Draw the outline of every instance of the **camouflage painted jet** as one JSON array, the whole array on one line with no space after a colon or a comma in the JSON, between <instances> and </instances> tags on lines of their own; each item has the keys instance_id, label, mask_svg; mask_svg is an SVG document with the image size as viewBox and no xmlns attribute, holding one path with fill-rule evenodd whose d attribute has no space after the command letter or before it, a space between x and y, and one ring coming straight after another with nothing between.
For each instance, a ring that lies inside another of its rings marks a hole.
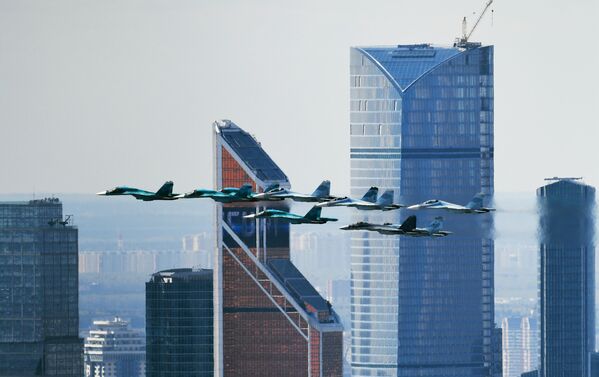
<instances>
[{"instance_id":1,"label":"camouflage painted jet","mask_svg":"<svg viewBox=\"0 0 599 377\"><path fill-rule=\"evenodd\" d=\"M360 200L347 197L339 198L316 205L319 207L335 207L339 206L352 207L362 210L379 210L386 211L398 209L402 207L401 205L393 204L394 190L386 190L377 201L378 187L371 187L365 195Z\"/></svg>"},{"instance_id":2,"label":"camouflage painted jet","mask_svg":"<svg viewBox=\"0 0 599 377\"><path fill-rule=\"evenodd\" d=\"M320 202L329 201L336 198L330 195L330 181L326 180L320 184L312 194L304 194L291 191L285 188L277 187L270 190L266 190L262 193L256 194L255 198L259 200L272 201L290 199L294 201L303 202Z\"/></svg>"},{"instance_id":3,"label":"camouflage painted jet","mask_svg":"<svg viewBox=\"0 0 599 377\"><path fill-rule=\"evenodd\" d=\"M252 219L259 218L275 218L290 222L292 224L323 224L329 221L338 221L334 218L327 218L321 217L322 208L315 206L310 209L310 211L304 216L290 213L285 211L273 209L267 209L254 214L244 216L244 218Z\"/></svg>"},{"instance_id":4,"label":"camouflage painted jet","mask_svg":"<svg viewBox=\"0 0 599 377\"><path fill-rule=\"evenodd\" d=\"M365 222L360 222L342 227L339 229L346 230L358 230L375 231L381 234L390 235L398 235L416 237L444 237L453 233L451 232L442 230L443 221L443 217L436 217L432 223L428 227L422 228L416 228L416 216L410 216L400 225L388 223L382 224L373 224Z\"/></svg>"},{"instance_id":5,"label":"camouflage painted jet","mask_svg":"<svg viewBox=\"0 0 599 377\"><path fill-rule=\"evenodd\" d=\"M131 187L123 186L119 186L113 189L100 192L97 193L97 195L107 196L111 196L130 195L134 197L139 200L145 201L166 200L174 200L178 199L181 195L172 193L174 184L172 181L168 181L163 184L158 191L152 192Z\"/></svg>"},{"instance_id":6,"label":"camouflage painted jet","mask_svg":"<svg viewBox=\"0 0 599 377\"><path fill-rule=\"evenodd\" d=\"M487 213L491 211L495 211L495 208L489 208L483 207L483 200L484 194L479 193L467 204L464 206L451 203L435 199L425 201L425 202L407 207L408 209L412 210L429 209L433 209L444 210L456 213L477 214L483 213Z\"/></svg>"},{"instance_id":7,"label":"camouflage painted jet","mask_svg":"<svg viewBox=\"0 0 599 377\"><path fill-rule=\"evenodd\" d=\"M252 190L252 184L245 184L238 188L224 188L220 191L204 189L198 189L179 196L182 198L188 199L195 198L210 198L217 202L223 203L244 202L250 202L257 201L254 197L255 194Z\"/></svg>"}]
</instances>

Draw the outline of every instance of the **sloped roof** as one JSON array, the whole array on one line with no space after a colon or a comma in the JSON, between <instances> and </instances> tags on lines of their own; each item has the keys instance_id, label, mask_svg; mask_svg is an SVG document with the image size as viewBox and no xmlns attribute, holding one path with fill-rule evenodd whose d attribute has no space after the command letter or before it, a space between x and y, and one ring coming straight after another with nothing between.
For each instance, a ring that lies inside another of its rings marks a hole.
<instances>
[{"instance_id":1,"label":"sloped roof","mask_svg":"<svg viewBox=\"0 0 599 377\"><path fill-rule=\"evenodd\" d=\"M447 60L463 52L459 48L436 47L426 44L420 45L401 45L390 47L369 47L357 48L361 51L386 72L400 91L404 91L417 80L428 72Z\"/></svg>"},{"instance_id":2,"label":"sloped roof","mask_svg":"<svg viewBox=\"0 0 599 377\"><path fill-rule=\"evenodd\" d=\"M267 262L269 268L277 278L299 302L303 302L308 304L315 308L318 311L329 311L330 309L326 301L316 290L294 265L289 259L272 259Z\"/></svg>"},{"instance_id":3,"label":"sloped roof","mask_svg":"<svg viewBox=\"0 0 599 377\"><path fill-rule=\"evenodd\" d=\"M229 120L224 120L216 123L217 130L225 141L243 161L247 166L255 175L259 179L263 181L279 181L288 182L289 180L285 174L263 149L258 141L251 135Z\"/></svg>"}]
</instances>

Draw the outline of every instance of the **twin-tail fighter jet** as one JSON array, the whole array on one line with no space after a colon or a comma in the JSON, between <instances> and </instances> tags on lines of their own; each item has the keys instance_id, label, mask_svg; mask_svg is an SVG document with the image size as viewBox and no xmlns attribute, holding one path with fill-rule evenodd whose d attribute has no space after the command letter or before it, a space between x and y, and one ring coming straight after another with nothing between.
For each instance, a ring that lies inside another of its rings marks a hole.
<instances>
[{"instance_id":1,"label":"twin-tail fighter jet","mask_svg":"<svg viewBox=\"0 0 599 377\"><path fill-rule=\"evenodd\" d=\"M172 181L166 181L163 185L158 191L152 192L131 187L123 186L119 186L113 189L100 192L96 195L109 196L130 195L134 197L139 200L145 201L166 200L176 200L181 196L172 192L174 184Z\"/></svg>"},{"instance_id":2,"label":"twin-tail fighter jet","mask_svg":"<svg viewBox=\"0 0 599 377\"><path fill-rule=\"evenodd\" d=\"M361 199L355 199L347 197L339 198L328 201L316 205L319 207L353 207L362 210L378 210L387 211L401 208L401 205L393 204L394 190L386 190L377 200L378 191L378 187L371 187Z\"/></svg>"},{"instance_id":3,"label":"twin-tail fighter jet","mask_svg":"<svg viewBox=\"0 0 599 377\"><path fill-rule=\"evenodd\" d=\"M314 206L308 212L305 216L295 214L280 210L272 209L267 209L254 214L244 216L244 218L252 219L259 218L275 218L284 220L289 222L292 224L323 224L330 221L338 221L334 218L329 218L321 217L322 208Z\"/></svg>"},{"instance_id":4,"label":"twin-tail fighter jet","mask_svg":"<svg viewBox=\"0 0 599 377\"><path fill-rule=\"evenodd\" d=\"M217 202L223 203L246 202L251 202L258 201L254 198L255 194L252 190L252 184L245 184L238 188L223 188L221 191L204 189L197 189L181 196L181 198L189 199L196 198L210 198Z\"/></svg>"},{"instance_id":5,"label":"twin-tail fighter jet","mask_svg":"<svg viewBox=\"0 0 599 377\"><path fill-rule=\"evenodd\" d=\"M322 202L329 201L336 198L330 195L330 181L326 180L320 184L312 194L305 194L294 192L282 187L276 187L270 190L266 190L262 193L257 194L254 196L257 200L266 201L272 201L290 199L299 202Z\"/></svg>"},{"instance_id":6,"label":"twin-tail fighter jet","mask_svg":"<svg viewBox=\"0 0 599 377\"><path fill-rule=\"evenodd\" d=\"M432 209L444 210L456 213L474 214L487 213L496 210L493 208L489 208L483 207L483 200L484 194L479 193L467 204L464 206L447 202L440 200L434 199L425 201L425 202L407 207L407 208L411 210Z\"/></svg>"},{"instance_id":7,"label":"twin-tail fighter jet","mask_svg":"<svg viewBox=\"0 0 599 377\"><path fill-rule=\"evenodd\" d=\"M422 228L416 228L416 216L410 216L400 225L388 223L382 224L373 224L365 222L360 222L342 227L339 229L346 230L358 230L375 231L381 234L390 235L395 235L415 237L444 237L453 233L451 232L442 230L443 221L443 217L436 217L432 223L428 227Z\"/></svg>"}]
</instances>

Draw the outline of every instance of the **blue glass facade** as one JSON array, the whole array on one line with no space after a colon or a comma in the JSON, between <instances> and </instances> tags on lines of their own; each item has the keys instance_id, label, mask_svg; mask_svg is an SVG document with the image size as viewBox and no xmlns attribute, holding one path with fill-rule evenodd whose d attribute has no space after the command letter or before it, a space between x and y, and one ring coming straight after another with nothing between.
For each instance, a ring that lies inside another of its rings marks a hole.
<instances>
[{"instance_id":1,"label":"blue glass facade","mask_svg":"<svg viewBox=\"0 0 599 377\"><path fill-rule=\"evenodd\" d=\"M55 198L20 202L0 202L0 376L34 376L80 377L83 373L82 358L83 352L82 339L78 337L79 324L78 295L78 228L58 222L63 220L62 203Z\"/></svg>"},{"instance_id":2,"label":"blue glass facade","mask_svg":"<svg viewBox=\"0 0 599 377\"><path fill-rule=\"evenodd\" d=\"M589 376L590 358L595 349L595 265L594 230L595 188L569 179L557 181L537 189L540 218L539 228L540 232L540 323L541 330L540 377L584 377Z\"/></svg>"},{"instance_id":3,"label":"blue glass facade","mask_svg":"<svg viewBox=\"0 0 599 377\"><path fill-rule=\"evenodd\" d=\"M395 190L395 202L411 204L434 198L465 204L478 192L493 195L493 46L469 49L441 48L424 45L391 47L352 48L350 73L351 195L358 198L371 186ZM490 235L492 216L474 216L445 215L447 228L455 233L443 239L409 239L368 233L353 233L351 243L352 265L352 376L401 376L412 377L485 376L490 375L493 361L493 242ZM388 222L399 223L410 214L403 210L384 213L355 212L355 221ZM437 213L417 213L419 225L427 225Z\"/></svg>"},{"instance_id":4,"label":"blue glass facade","mask_svg":"<svg viewBox=\"0 0 599 377\"><path fill-rule=\"evenodd\" d=\"M210 377L214 376L213 329L213 270L193 270L188 267L156 272L146 284L146 377L185 377L189 376Z\"/></svg>"}]
</instances>

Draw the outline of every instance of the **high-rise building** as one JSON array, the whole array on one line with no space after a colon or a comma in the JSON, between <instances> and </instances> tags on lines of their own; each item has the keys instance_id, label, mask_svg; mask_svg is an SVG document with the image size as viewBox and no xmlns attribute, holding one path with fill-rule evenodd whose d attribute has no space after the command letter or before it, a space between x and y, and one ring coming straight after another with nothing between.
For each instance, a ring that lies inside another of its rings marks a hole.
<instances>
[{"instance_id":1,"label":"high-rise building","mask_svg":"<svg viewBox=\"0 0 599 377\"><path fill-rule=\"evenodd\" d=\"M521 326L522 352L522 372L537 370L539 363L539 327L537 319L526 316L527 317L522 317Z\"/></svg>"},{"instance_id":2,"label":"high-rise building","mask_svg":"<svg viewBox=\"0 0 599 377\"><path fill-rule=\"evenodd\" d=\"M540 377L585 377L589 376L590 356L595 349L595 267L594 230L595 189L572 178L551 178L552 182L536 190L539 209L540 265L539 269L540 313Z\"/></svg>"},{"instance_id":3,"label":"high-rise building","mask_svg":"<svg viewBox=\"0 0 599 377\"><path fill-rule=\"evenodd\" d=\"M255 376L330 377L342 375L342 326L331 306L289 260L290 223L273 219L246 219L242 217L263 208L260 203L234 203L216 206L217 242L215 262L215 370L217 377ZM255 138L229 120L214 122L215 185L217 189L252 184L254 190L260 191L276 182L283 187L290 187L287 177L262 148ZM270 204L268 208L288 208L283 204Z\"/></svg>"},{"instance_id":4,"label":"high-rise building","mask_svg":"<svg viewBox=\"0 0 599 377\"><path fill-rule=\"evenodd\" d=\"M395 191L395 203L412 204L435 198L462 204L469 202L476 193L484 193L490 201L493 191L493 46L470 45L466 48L445 48L420 44L385 47L352 48L350 52L350 118L351 196L360 197L372 186ZM384 236L373 232L353 232L351 241L352 265L352 376L413 376L443 377L486 376L491 373L493 357L494 301L493 287L494 243L490 233L493 224L492 215L463 216L446 214L447 229L454 232L451 236L440 239ZM404 212L391 211L383 213L355 212L355 221L401 223ZM419 226L425 226L440 213L417 212Z\"/></svg>"},{"instance_id":5,"label":"high-rise building","mask_svg":"<svg viewBox=\"0 0 599 377\"><path fill-rule=\"evenodd\" d=\"M182 268L156 272L146 284L146 377L185 377L189 376L212 377L214 368L213 355L213 270L201 269Z\"/></svg>"},{"instance_id":6,"label":"high-rise building","mask_svg":"<svg viewBox=\"0 0 599 377\"><path fill-rule=\"evenodd\" d=\"M522 373L536 369L538 366L538 330L535 319L525 316L524 317L517 316L503 318L501 323L503 340L502 344L503 364L503 377L520 377Z\"/></svg>"},{"instance_id":7,"label":"high-rise building","mask_svg":"<svg viewBox=\"0 0 599 377\"><path fill-rule=\"evenodd\" d=\"M519 377L523 371L523 359L521 322L521 318L517 317L506 318L502 320L501 324L503 341L502 342L502 351L503 373L503 377Z\"/></svg>"},{"instance_id":8,"label":"high-rise building","mask_svg":"<svg viewBox=\"0 0 599 377\"><path fill-rule=\"evenodd\" d=\"M85 340L84 349L84 377L145 377L145 334L141 331L130 329L127 322L118 317L113 320L97 320L93 322L93 328Z\"/></svg>"},{"instance_id":9,"label":"high-rise building","mask_svg":"<svg viewBox=\"0 0 599 377\"><path fill-rule=\"evenodd\" d=\"M62 203L55 198L20 202L0 202L0 376L20 377L35 376L79 377L83 374L82 361L82 340L78 336L78 230L63 218Z\"/></svg>"}]
</instances>

